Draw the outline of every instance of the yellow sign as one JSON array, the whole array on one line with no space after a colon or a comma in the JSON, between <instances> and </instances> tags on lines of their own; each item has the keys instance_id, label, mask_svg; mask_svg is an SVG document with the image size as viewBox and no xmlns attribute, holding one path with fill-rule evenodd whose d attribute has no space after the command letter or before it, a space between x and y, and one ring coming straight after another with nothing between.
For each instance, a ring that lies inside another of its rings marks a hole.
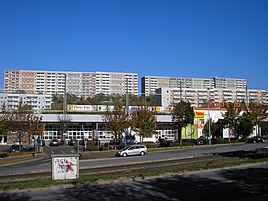
<instances>
[{"instance_id":1,"label":"yellow sign","mask_svg":"<svg viewBox=\"0 0 268 201\"><path fill-rule=\"evenodd\" d=\"M203 111L195 111L195 118L204 118L205 114L205 112Z\"/></svg>"}]
</instances>

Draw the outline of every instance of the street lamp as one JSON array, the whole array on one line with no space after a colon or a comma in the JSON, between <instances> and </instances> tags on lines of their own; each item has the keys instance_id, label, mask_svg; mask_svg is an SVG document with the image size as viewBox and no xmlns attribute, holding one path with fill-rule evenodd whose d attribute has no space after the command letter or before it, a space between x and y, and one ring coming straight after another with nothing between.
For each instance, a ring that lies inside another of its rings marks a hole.
<instances>
[{"instance_id":1,"label":"street lamp","mask_svg":"<svg viewBox=\"0 0 268 201\"><path fill-rule=\"evenodd\" d=\"M210 88L208 88L208 131L209 129L208 133L209 145L211 145L211 129L210 114L210 96L209 92Z\"/></svg>"}]
</instances>

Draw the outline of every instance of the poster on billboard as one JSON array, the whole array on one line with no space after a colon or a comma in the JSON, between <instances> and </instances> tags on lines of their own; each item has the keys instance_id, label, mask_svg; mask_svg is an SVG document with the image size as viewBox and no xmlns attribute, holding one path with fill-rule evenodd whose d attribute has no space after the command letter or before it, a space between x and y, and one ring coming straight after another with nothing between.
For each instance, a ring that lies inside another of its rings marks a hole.
<instances>
[{"instance_id":1,"label":"poster on billboard","mask_svg":"<svg viewBox=\"0 0 268 201\"><path fill-rule=\"evenodd\" d=\"M231 128L224 128L223 131L223 138L236 138L235 129Z\"/></svg>"},{"instance_id":2,"label":"poster on billboard","mask_svg":"<svg viewBox=\"0 0 268 201\"><path fill-rule=\"evenodd\" d=\"M203 129L205 124L205 123L204 119L200 119L196 118L194 120L194 125L197 125L199 129Z\"/></svg>"},{"instance_id":3,"label":"poster on billboard","mask_svg":"<svg viewBox=\"0 0 268 201\"><path fill-rule=\"evenodd\" d=\"M79 177L79 155L75 154L69 155L64 154L66 155L51 155L52 159L52 179L55 180L56 180L75 179Z\"/></svg>"},{"instance_id":4,"label":"poster on billboard","mask_svg":"<svg viewBox=\"0 0 268 201\"><path fill-rule=\"evenodd\" d=\"M200 129L203 129L205 124L205 119L204 121L205 115L205 111L201 110L196 110L195 112L194 125L198 125L196 126Z\"/></svg>"},{"instance_id":5,"label":"poster on billboard","mask_svg":"<svg viewBox=\"0 0 268 201\"><path fill-rule=\"evenodd\" d=\"M198 137L198 129L197 125L188 125L185 127L183 127L181 133L182 139L197 139Z\"/></svg>"}]
</instances>

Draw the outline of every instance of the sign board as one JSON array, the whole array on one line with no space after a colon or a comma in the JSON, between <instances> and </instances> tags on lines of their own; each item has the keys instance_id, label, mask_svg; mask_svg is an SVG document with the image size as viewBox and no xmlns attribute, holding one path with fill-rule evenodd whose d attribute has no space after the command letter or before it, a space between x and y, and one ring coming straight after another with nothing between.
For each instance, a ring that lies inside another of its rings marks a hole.
<instances>
[{"instance_id":1,"label":"sign board","mask_svg":"<svg viewBox=\"0 0 268 201\"><path fill-rule=\"evenodd\" d=\"M198 137L198 130L197 125L189 125L185 127L182 127L182 131L181 132L182 139L197 139Z\"/></svg>"},{"instance_id":2,"label":"sign board","mask_svg":"<svg viewBox=\"0 0 268 201\"><path fill-rule=\"evenodd\" d=\"M223 131L223 138L235 138L236 137L235 132L235 130L233 129L228 128L224 128Z\"/></svg>"},{"instance_id":3,"label":"sign board","mask_svg":"<svg viewBox=\"0 0 268 201\"><path fill-rule=\"evenodd\" d=\"M34 139L37 140L39 136L40 135L34 135Z\"/></svg>"},{"instance_id":4,"label":"sign board","mask_svg":"<svg viewBox=\"0 0 268 201\"><path fill-rule=\"evenodd\" d=\"M52 178L53 180L57 180L74 179L79 178L79 155L77 154L62 154L58 155L54 154L56 155L51 155L52 159L52 163L51 168L52 166Z\"/></svg>"}]
</instances>

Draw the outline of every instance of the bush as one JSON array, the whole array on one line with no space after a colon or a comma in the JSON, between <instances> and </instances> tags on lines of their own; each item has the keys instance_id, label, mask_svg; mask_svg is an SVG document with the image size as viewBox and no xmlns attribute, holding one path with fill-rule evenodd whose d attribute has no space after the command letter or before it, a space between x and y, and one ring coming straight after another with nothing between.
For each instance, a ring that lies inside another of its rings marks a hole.
<instances>
[{"instance_id":1,"label":"bush","mask_svg":"<svg viewBox=\"0 0 268 201\"><path fill-rule=\"evenodd\" d=\"M150 142L146 142L142 144L146 145L147 148L157 148L158 145L156 143Z\"/></svg>"},{"instance_id":2,"label":"bush","mask_svg":"<svg viewBox=\"0 0 268 201\"><path fill-rule=\"evenodd\" d=\"M99 146L99 147L95 145L90 145L86 147L86 151L104 151L108 150L108 147L103 146Z\"/></svg>"},{"instance_id":3,"label":"bush","mask_svg":"<svg viewBox=\"0 0 268 201\"><path fill-rule=\"evenodd\" d=\"M4 158L10 156L6 153L1 153L0 156L0 158Z\"/></svg>"}]
</instances>

